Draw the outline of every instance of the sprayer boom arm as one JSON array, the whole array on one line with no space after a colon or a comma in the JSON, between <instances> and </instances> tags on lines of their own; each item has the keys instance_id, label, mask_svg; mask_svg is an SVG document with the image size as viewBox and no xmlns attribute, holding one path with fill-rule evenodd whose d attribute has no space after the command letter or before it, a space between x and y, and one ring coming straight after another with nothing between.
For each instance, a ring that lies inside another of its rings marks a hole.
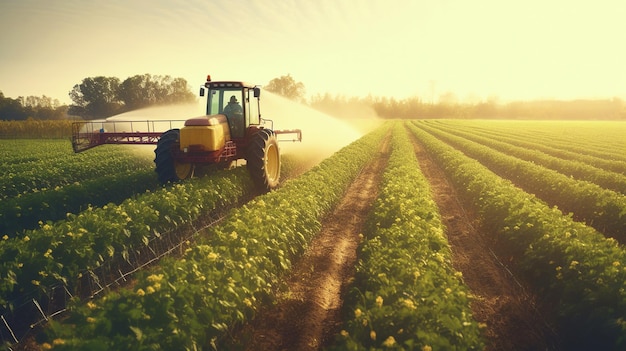
<instances>
[{"instance_id":1,"label":"sprayer boom arm","mask_svg":"<svg viewBox=\"0 0 626 351\"><path fill-rule=\"evenodd\" d=\"M184 123L182 120L170 120L164 121L157 120L153 121L116 121L84 122L76 122L72 124L72 144L74 152L78 153L100 145L108 144L155 145L164 132Z\"/></svg>"},{"instance_id":2,"label":"sprayer boom arm","mask_svg":"<svg viewBox=\"0 0 626 351\"><path fill-rule=\"evenodd\" d=\"M282 135L295 134L295 136L291 139L280 139L277 141L284 141L301 142L302 140L302 131L299 129L294 129L290 130L274 130L275 135Z\"/></svg>"}]
</instances>

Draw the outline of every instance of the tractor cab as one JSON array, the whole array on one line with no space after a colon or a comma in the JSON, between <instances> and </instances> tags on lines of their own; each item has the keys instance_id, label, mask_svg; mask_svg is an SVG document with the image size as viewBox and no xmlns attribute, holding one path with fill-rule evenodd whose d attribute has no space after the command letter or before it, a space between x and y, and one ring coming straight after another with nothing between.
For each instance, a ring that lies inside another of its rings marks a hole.
<instances>
[{"instance_id":1,"label":"tractor cab","mask_svg":"<svg viewBox=\"0 0 626 351\"><path fill-rule=\"evenodd\" d=\"M260 88L243 82L231 81L212 82L209 75L204 86L200 91L200 96L204 96L206 88L208 90L206 115L210 116L215 115L224 115L228 122L231 138L236 139L246 137L246 131L250 125L261 125L259 106Z\"/></svg>"}]
</instances>

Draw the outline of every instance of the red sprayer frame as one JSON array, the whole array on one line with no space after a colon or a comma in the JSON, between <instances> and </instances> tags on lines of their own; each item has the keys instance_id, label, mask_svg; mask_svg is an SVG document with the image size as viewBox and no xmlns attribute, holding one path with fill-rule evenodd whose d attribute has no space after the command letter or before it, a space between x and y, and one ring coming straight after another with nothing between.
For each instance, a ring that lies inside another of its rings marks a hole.
<instances>
[{"instance_id":1,"label":"red sprayer frame","mask_svg":"<svg viewBox=\"0 0 626 351\"><path fill-rule=\"evenodd\" d=\"M166 131L175 128L182 128L186 120L157 120L135 121L123 121L102 121L76 122L72 124L72 144L74 152L78 153L100 145L109 144L150 145L156 145L162 134ZM283 139L278 141L301 141L302 137L302 133L300 129L292 130L274 130L275 135L288 134L296 134L295 139Z\"/></svg>"}]
</instances>

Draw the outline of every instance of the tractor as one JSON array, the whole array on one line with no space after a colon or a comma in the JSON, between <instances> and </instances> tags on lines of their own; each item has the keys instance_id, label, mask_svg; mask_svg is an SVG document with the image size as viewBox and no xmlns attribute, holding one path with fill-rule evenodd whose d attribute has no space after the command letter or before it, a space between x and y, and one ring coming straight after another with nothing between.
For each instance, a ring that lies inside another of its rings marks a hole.
<instances>
[{"instance_id":1,"label":"tractor","mask_svg":"<svg viewBox=\"0 0 626 351\"><path fill-rule=\"evenodd\" d=\"M277 136L292 135L290 139L284 139L280 141L302 141L301 129L287 130L273 130L273 121L260 118L260 97L261 89L257 86L238 81L212 81L208 75L207 80L200 90L200 97L207 96L206 115L185 120L112 121L112 119L98 122L77 122L72 125L72 144L75 152L80 152L102 144L155 144L155 168L159 181L163 183L175 182L192 177L196 168L205 165L215 165L219 167L228 167L236 160L244 159L253 181L261 190L268 191L277 187L279 183L281 162ZM166 125L167 132L157 131L158 127ZM144 131L133 131L140 128Z\"/></svg>"}]
</instances>

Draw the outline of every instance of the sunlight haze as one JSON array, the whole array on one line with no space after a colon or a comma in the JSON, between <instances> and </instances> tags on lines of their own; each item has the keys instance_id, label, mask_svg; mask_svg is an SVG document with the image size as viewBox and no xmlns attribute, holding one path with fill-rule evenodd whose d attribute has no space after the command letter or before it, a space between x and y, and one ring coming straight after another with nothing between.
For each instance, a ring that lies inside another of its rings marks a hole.
<instances>
[{"instance_id":1,"label":"sunlight haze","mask_svg":"<svg viewBox=\"0 0 626 351\"><path fill-rule=\"evenodd\" d=\"M214 80L242 80L262 85L277 77L288 74L305 85L307 96L325 92L350 96L383 96L401 98L419 96L425 100L436 99L442 94L451 93L460 100L497 97L501 100L600 98L626 97L626 50L623 44L626 31L626 2L605 0L586 2L529 0L521 2L487 0L471 1L362 1L358 0L286 1L241 0L181 1L116 0L101 2L75 0L53 1L33 0L5 1L0 3L0 90L8 97L45 95L70 104L68 92L85 78L99 76L125 78L144 73L186 78L194 93L210 73Z\"/></svg>"}]
</instances>

